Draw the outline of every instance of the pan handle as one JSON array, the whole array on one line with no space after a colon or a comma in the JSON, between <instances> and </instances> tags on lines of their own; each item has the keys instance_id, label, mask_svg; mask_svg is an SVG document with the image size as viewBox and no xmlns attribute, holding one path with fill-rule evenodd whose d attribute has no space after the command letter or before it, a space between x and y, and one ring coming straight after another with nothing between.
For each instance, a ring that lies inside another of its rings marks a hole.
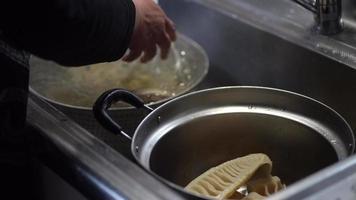
<instances>
[{"instance_id":1,"label":"pan handle","mask_svg":"<svg viewBox=\"0 0 356 200\"><path fill-rule=\"evenodd\" d=\"M111 106L114 103L121 101L125 102L137 108L137 109L141 109L142 108L148 110L149 112L153 111L153 109L145 105L143 101L139 97L132 93L126 90L122 89L112 89L103 93L96 101L93 107L93 110L94 116L99 123L107 130L116 134L120 134L119 133L123 135L130 140L133 138L123 131L121 126L114 121L109 115L107 111Z\"/></svg>"}]
</instances>

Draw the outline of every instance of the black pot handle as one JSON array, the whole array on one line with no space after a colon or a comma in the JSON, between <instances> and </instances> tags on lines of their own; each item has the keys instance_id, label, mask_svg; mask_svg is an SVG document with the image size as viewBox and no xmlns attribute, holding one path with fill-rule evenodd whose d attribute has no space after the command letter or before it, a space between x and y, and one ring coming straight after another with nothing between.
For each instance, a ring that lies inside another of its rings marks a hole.
<instances>
[{"instance_id":1,"label":"black pot handle","mask_svg":"<svg viewBox=\"0 0 356 200\"><path fill-rule=\"evenodd\" d=\"M93 112L96 119L103 127L109 131L114 133L115 134L119 134L119 133L123 135L130 140L133 138L123 131L121 126L114 121L109 115L107 111L111 106L114 103L121 101L125 102L137 108L137 109L141 109L142 108L148 110L149 112L153 111L153 109L145 105L143 101L137 96L129 91L122 89L112 89L103 93L96 101L93 107Z\"/></svg>"}]
</instances>

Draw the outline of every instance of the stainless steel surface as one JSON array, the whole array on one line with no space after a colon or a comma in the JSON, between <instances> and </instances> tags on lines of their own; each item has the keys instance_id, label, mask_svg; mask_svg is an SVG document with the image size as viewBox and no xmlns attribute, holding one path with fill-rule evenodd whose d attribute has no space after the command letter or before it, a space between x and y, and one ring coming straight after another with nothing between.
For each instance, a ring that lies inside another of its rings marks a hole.
<instances>
[{"instance_id":1,"label":"stainless steel surface","mask_svg":"<svg viewBox=\"0 0 356 200\"><path fill-rule=\"evenodd\" d=\"M169 199L176 200L183 199L165 185L152 177L146 172L95 137L48 104L32 94L29 101L28 110L28 123L35 128L31 134L33 147L38 154L38 157L57 173L64 177L66 181L75 186L83 194L90 199L130 199L134 200L141 199L158 199L165 200ZM40 138L36 140L33 138Z\"/></svg>"},{"instance_id":2,"label":"stainless steel surface","mask_svg":"<svg viewBox=\"0 0 356 200\"><path fill-rule=\"evenodd\" d=\"M291 0L312 12L315 16L315 21L316 23L314 27L314 30L319 33L325 35L332 35L340 33L342 30L342 24L341 20L342 12L342 1L340 0Z\"/></svg>"},{"instance_id":3,"label":"stainless steel surface","mask_svg":"<svg viewBox=\"0 0 356 200\"><path fill-rule=\"evenodd\" d=\"M355 140L351 129L343 118L327 106L307 97L286 91L269 88L253 87L222 87L195 92L177 98L164 104L149 114L137 128L134 136L131 150L137 160L148 170L152 171L177 190L183 191L183 187L193 179L208 169L221 163L238 157L253 153L266 153L274 163L273 174L281 178L283 182L289 185L352 154L354 150Z\"/></svg>"}]
</instances>

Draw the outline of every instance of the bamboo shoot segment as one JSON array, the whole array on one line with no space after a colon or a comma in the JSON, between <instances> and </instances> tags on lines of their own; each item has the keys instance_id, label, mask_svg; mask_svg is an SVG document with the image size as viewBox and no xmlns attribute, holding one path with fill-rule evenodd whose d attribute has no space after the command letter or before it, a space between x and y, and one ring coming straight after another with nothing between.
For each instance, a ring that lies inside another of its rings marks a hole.
<instances>
[{"instance_id":1,"label":"bamboo shoot segment","mask_svg":"<svg viewBox=\"0 0 356 200\"><path fill-rule=\"evenodd\" d=\"M268 156L259 152L258 154L252 154L232 160L228 161L210 169L196 178L187 185L185 189L194 193L217 199L225 199L234 198L242 195L236 195L238 189L242 187L247 187L248 195L244 196L243 200L256 200L274 193L284 188L279 178L271 175L272 167L272 162Z\"/></svg>"}]
</instances>

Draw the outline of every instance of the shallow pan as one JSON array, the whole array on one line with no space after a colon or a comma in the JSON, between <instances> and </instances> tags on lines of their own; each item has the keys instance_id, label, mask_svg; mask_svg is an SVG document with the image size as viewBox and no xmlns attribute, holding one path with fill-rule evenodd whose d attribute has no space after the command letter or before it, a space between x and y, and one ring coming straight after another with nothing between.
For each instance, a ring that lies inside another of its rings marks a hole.
<instances>
[{"instance_id":1,"label":"shallow pan","mask_svg":"<svg viewBox=\"0 0 356 200\"><path fill-rule=\"evenodd\" d=\"M145 98L145 103L153 107L157 107L167 101L178 96L190 91L202 81L208 72L209 66L209 60L207 55L203 48L197 43L183 34L178 34L177 40L174 44L166 60L160 59L158 54L152 61L145 63L141 63L137 61L130 63L119 61L108 63L101 63L92 65L77 67L65 67L51 61L45 60L32 56L30 60L31 69L30 80L30 86L32 93L46 100L71 118L85 128L98 135L104 138L107 133L97 123L92 114L91 108L97 97L102 93L109 89L117 87L124 88L128 90L135 91ZM129 105L123 104L119 104L112 107L110 111L113 118L117 118L121 117L127 119L121 124L127 129L134 130L142 119L145 117L145 113L138 112Z\"/></svg>"}]
</instances>

